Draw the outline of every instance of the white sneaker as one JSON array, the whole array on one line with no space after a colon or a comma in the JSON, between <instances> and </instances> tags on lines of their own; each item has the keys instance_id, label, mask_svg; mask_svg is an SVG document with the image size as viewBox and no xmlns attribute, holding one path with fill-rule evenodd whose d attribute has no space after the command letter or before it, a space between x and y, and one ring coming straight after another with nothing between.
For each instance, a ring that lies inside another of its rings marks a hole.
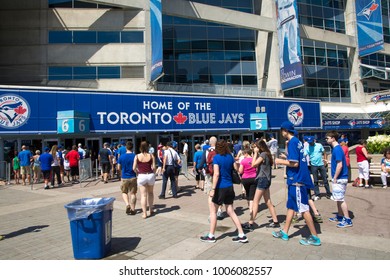
<instances>
[{"instance_id":1,"label":"white sneaker","mask_svg":"<svg viewBox=\"0 0 390 280\"><path fill-rule=\"evenodd\" d=\"M386 189L387 187L387 185L383 185L383 189Z\"/></svg>"},{"instance_id":2,"label":"white sneaker","mask_svg":"<svg viewBox=\"0 0 390 280\"><path fill-rule=\"evenodd\" d=\"M312 198L313 201L316 201L320 199L320 197L316 195L313 195Z\"/></svg>"}]
</instances>

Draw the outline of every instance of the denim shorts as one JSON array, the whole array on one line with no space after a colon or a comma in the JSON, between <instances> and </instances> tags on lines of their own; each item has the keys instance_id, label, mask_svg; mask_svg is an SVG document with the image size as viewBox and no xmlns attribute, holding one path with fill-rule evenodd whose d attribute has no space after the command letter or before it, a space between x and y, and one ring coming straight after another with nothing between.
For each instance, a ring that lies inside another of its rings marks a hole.
<instances>
[{"instance_id":1,"label":"denim shorts","mask_svg":"<svg viewBox=\"0 0 390 280\"><path fill-rule=\"evenodd\" d=\"M272 182L265 177L260 177L257 181L257 189L262 190L268 189L270 187L271 183Z\"/></svg>"}]
</instances>

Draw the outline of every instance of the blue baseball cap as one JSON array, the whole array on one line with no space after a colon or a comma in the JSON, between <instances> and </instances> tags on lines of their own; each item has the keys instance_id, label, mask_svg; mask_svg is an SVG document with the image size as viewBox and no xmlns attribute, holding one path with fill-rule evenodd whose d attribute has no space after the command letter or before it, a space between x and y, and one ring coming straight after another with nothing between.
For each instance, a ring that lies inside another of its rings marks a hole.
<instances>
[{"instance_id":1,"label":"blue baseball cap","mask_svg":"<svg viewBox=\"0 0 390 280\"><path fill-rule=\"evenodd\" d=\"M297 131L294 129L294 125L289 121L286 121L281 124L281 129L284 129L294 134L294 136L298 135Z\"/></svg>"},{"instance_id":2,"label":"blue baseball cap","mask_svg":"<svg viewBox=\"0 0 390 280\"><path fill-rule=\"evenodd\" d=\"M314 136L308 136L307 135L306 140L309 144L314 142L315 138L314 140Z\"/></svg>"},{"instance_id":3,"label":"blue baseball cap","mask_svg":"<svg viewBox=\"0 0 390 280\"><path fill-rule=\"evenodd\" d=\"M45 151L50 151L50 148L49 147L45 147L44 150Z\"/></svg>"}]
</instances>

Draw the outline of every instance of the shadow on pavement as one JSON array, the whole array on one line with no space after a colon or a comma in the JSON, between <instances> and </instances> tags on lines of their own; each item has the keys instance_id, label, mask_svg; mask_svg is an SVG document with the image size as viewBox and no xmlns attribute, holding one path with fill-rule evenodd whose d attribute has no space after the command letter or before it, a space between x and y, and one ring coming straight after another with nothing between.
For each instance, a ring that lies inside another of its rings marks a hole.
<instances>
[{"instance_id":1,"label":"shadow on pavement","mask_svg":"<svg viewBox=\"0 0 390 280\"><path fill-rule=\"evenodd\" d=\"M139 237L113 237L111 240L111 249L108 256L104 257L107 259L129 259L129 256L126 256L125 253L135 250L138 246L139 242L140 244L141 238Z\"/></svg>"},{"instance_id":2,"label":"shadow on pavement","mask_svg":"<svg viewBox=\"0 0 390 280\"><path fill-rule=\"evenodd\" d=\"M32 226L15 231L7 234L4 234L4 237L8 239L14 237L24 234L32 232L39 232L44 228L49 227L49 225L41 225L37 226Z\"/></svg>"}]
</instances>

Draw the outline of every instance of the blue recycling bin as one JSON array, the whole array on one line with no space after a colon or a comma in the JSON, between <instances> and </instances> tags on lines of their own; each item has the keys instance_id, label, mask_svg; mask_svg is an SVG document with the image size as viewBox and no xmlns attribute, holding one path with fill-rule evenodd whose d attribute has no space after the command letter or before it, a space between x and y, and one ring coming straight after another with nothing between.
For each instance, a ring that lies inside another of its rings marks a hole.
<instances>
[{"instance_id":1,"label":"blue recycling bin","mask_svg":"<svg viewBox=\"0 0 390 280\"><path fill-rule=\"evenodd\" d=\"M67 210L70 225L72 240L73 251L75 259L101 259L107 255L111 248L112 224L112 216L114 197L108 198L84 198L76 200L64 206Z\"/></svg>"}]
</instances>

